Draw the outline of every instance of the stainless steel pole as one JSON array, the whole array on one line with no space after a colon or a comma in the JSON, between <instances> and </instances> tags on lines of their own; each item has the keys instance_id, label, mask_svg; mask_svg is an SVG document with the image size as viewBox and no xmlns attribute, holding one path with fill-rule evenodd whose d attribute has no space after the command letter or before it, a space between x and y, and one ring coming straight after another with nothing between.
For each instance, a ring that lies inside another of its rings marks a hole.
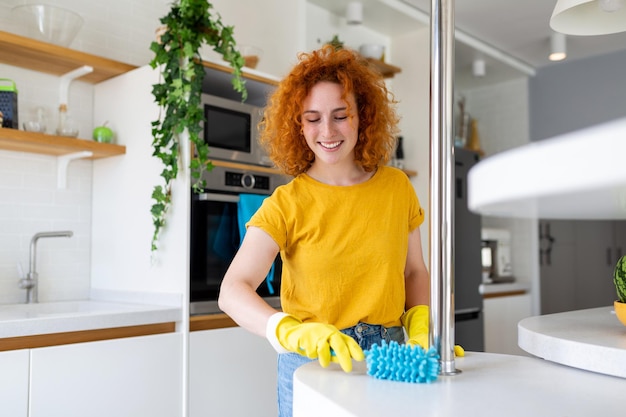
<instances>
[{"instance_id":1,"label":"stainless steel pole","mask_svg":"<svg viewBox=\"0 0 626 417\"><path fill-rule=\"evenodd\" d=\"M453 153L453 114L454 22L454 0L431 0L431 10L430 85L431 89L430 120L430 254L431 289L430 343L437 348L441 358L442 375L453 375L459 372L455 367L454 354L454 261L453 244L454 240L453 191L454 166Z\"/></svg>"}]
</instances>

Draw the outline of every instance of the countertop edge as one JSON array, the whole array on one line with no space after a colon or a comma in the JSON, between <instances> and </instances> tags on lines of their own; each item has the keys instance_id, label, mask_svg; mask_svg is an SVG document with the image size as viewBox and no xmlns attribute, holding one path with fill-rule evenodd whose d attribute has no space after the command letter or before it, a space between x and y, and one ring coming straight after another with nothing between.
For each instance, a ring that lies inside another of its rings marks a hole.
<instances>
[{"instance_id":1,"label":"countertop edge","mask_svg":"<svg viewBox=\"0 0 626 417\"><path fill-rule=\"evenodd\" d=\"M521 320L518 325L518 344L522 349L531 354L549 361L580 369L622 378L626 378L626 327L621 324L612 312L613 307L608 306L532 317Z\"/></svg>"},{"instance_id":2,"label":"countertop edge","mask_svg":"<svg viewBox=\"0 0 626 417\"><path fill-rule=\"evenodd\" d=\"M180 323L182 319L182 309L177 307L126 303L105 302L89 300L85 300L74 303L83 303L88 306L93 304L106 307L95 311L43 315L38 317L5 319L0 321L0 342L5 338L10 338L41 335L104 329L119 328L148 325L163 323ZM11 306L0 306L6 308Z\"/></svg>"}]
</instances>

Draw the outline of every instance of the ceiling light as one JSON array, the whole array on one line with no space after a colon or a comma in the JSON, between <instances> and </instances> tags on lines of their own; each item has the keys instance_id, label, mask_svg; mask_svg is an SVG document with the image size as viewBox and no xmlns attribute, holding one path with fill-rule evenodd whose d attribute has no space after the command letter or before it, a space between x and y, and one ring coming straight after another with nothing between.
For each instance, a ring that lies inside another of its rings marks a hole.
<instances>
[{"instance_id":1,"label":"ceiling light","mask_svg":"<svg viewBox=\"0 0 626 417\"><path fill-rule=\"evenodd\" d=\"M598 35L616 33L626 31L626 7L623 7L626 2L625 0L558 0L550 20L550 25L553 30L570 35Z\"/></svg>"},{"instance_id":2,"label":"ceiling light","mask_svg":"<svg viewBox=\"0 0 626 417\"><path fill-rule=\"evenodd\" d=\"M486 75L486 65L484 59L476 59L473 61L472 68L473 76L476 77L482 77Z\"/></svg>"},{"instance_id":3,"label":"ceiling light","mask_svg":"<svg viewBox=\"0 0 626 417\"><path fill-rule=\"evenodd\" d=\"M560 61L566 58L566 36L562 33L554 32L551 36L551 51L549 57L550 61Z\"/></svg>"},{"instance_id":4,"label":"ceiling light","mask_svg":"<svg viewBox=\"0 0 626 417\"><path fill-rule=\"evenodd\" d=\"M361 24L363 20L363 4L359 1L352 1L347 4L346 11L346 19L348 24L355 25Z\"/></svg>"}]
</instances>

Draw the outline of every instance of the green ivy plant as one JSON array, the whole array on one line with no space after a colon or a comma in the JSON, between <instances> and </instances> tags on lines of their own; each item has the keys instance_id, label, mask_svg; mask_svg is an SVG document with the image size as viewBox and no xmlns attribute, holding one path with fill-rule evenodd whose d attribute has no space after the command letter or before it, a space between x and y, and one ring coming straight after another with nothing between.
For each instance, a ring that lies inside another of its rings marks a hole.
<instances>
[{"instance_id":1,"label":"green ivy plant","mask_svg":"<svg viewBox=\"0 0 626 417\"><path fill-rule=\"evenodd\" d=\"M172 184L178 175L181 149L181 134L186 131L195 152L191 155L190 168L194 193L199 191L205 186L202 176L203 172L212 170L213 166L210 160L208 147L199 136L204 115L201 106L202 83L206 73L199 52L200 48L205 45L211 46L233 69L232 85L234 89L242 94L242 101L248 97L241 71L244 64L244 59L236 48L233 27L224 25L219 14L212 12L213 6L208 0L179 0L173 3L168 14L160 19L163 26L159 40L151 43L151 50L156 54L150 63L152 68L161 67L161 82L153 86L152 93L160 108L159 119L152 122L153 155L161 160L164 166L161 176L165 184L155 186L152 194L153 204L151 210L154 228L151 246L152 251L157 250L157 242L161 231L165 225L166 216L172 200Z\"/></svg>"}]
</instances>

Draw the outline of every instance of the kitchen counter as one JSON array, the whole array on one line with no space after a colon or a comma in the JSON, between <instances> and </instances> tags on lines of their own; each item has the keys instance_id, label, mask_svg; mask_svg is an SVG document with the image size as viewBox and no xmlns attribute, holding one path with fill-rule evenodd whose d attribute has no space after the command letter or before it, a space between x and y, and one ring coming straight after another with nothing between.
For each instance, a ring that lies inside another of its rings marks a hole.
<instances>
[{"instance_id":1,"label":"kitchen counter","mask_svg":"<svg viewBox=\"0 0 626 417\"><path fill-rule=\"evenodd\" d=\"M518 341L521 348L534 355L550 361L589 371L626 378L626 328L615 315L613 307L611 306L526 318L518 323ZM626 381L622 380L622 384L626 388Z\"/></svg>"},{"instance_id":2,"label":"kitchen counter","mask_svg":"<svg viewBox=\"0 0 626 417\"><path fill-rule=\"evenodd\" d=\"M471 352L467 352L466 357L456 359L455 364L463 372L455 376L440 377L432 384L417 384L380 380L366 375L364 362L356 363L352 373L344 373L336 363L324 370L317 362L307 364L297 370L294 377L294 417L310 417L324 415L336 417L374 417L398 415L450 417L469 416L566 416L570 417L596 415L623 415L623 399L619 394L626 384L623 379L579 370L539 359L520 356Z\"/></svg>"},{"instance_id":3,"label":"kitchen counter","mask_svg":"<svg viewBox=\"0 0 626 417\"><path fill-rule=\"evenodd\" d=\"M501 296L522 295L527 293L530 289L530 284L518 282L513 282L509 283L484 283L479 285L479 293L485 298L496 297Z\"/></svg>"},{"instance_id":4,"label":"kitchen counter","mask_svg":"<svg viewBox=\"0 0 626 417\"><path fill-rule=\"evenodd\" d=\"M174 331L175 322L181 322L182 310L176 307L128 303L85 300L83 301L72 301L26 304L0 305L0 350L37 347L121 337L161 333ZM110 329L123 329L117 331Z\"/></svg>"}]
</instances>

